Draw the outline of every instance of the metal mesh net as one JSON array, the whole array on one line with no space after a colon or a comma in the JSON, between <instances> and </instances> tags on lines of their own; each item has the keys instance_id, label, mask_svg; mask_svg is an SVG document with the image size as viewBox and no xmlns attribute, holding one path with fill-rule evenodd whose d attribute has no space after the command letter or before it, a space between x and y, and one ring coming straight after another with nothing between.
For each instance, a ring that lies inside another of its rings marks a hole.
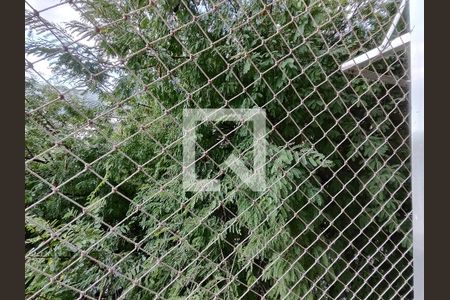
<instances>
[{"instance_id":1,"label":"metal mesh net","mask_svg":"<svg viewBox=\"0 0 450 300\"><path fill-rule=\"evenodd\" d=\"M382 0L256 0L236 1L176 0L160 1L26 0L26 151L25 155L26 299L412 299L412 242L408 89L408 24L405 1Z\"/></svg>"}]
</instances>

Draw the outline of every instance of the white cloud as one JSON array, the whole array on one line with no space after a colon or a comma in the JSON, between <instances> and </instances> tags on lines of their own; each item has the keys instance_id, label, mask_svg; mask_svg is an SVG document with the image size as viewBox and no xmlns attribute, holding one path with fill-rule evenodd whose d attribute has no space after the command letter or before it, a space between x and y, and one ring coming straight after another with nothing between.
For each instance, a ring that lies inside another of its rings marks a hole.
<instances>
[{"instance_id":1,"label":"white cloud","mask_svg":"<svg viewBox=\"0 0 450 300\"><path fill-rule=\"evenodd\" d=\"M41 16L47 20L53 22L57 23L68 22L74 20L79 20L80 16L78 12L73 9L69 4L64 4L57 6L41 12ZM61 0L28 0L28 3L35 9L39 11L43 10L47 8L61 3Z\"/></svg>"},{"instance_id":2,"label":"white cloud","mask_svg":"<svg viewBox=\"0 0 450 300\"><path fill-rule=\"evenodd\" d=\"M30 10L30 6L34 9L40 12L40 16L46 20L60 25L72 21L80 21L80 14L67 3L61 4L63 0L27 0L26 8ZM31 61L35 70L46 79L50 80L53 75L50 67L50 63L47 59L42 60L34 55L26 55L27 60ZM79 41L79 42L89 46L93 46L95 41L84 39ZM72 38L74 41L79 39L81 37L71 34Z\"/></svg>"}]
</instances>

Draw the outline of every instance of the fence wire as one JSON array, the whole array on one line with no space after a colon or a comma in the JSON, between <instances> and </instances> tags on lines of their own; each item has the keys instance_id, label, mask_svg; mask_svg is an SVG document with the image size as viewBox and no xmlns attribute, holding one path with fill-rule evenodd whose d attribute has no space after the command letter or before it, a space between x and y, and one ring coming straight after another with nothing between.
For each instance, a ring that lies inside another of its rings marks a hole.
<instances>
[{"instance_id":1,"label":"fence wire","mask_svg":"<svg viewBox=\"0 0 450 300\"><path fill-rule=\"evenodd\" d=\"M224 1L188 0L147 1L139 0L25 0L26 46L25 234L26 299L413 299L411 193L408 55L408 1L380 0L228 0ZM241 111L263 112L263 129L257 127L251 116ZM197 120L187 120L188 112L208 111ZM197 182L194 189L185 182L187 169ZM240 118L210 117L222 111ZM260 165L253 163L258 156L264 160ZM186 150L188 139L194 146Z\"/></svg>"}]
</instances>

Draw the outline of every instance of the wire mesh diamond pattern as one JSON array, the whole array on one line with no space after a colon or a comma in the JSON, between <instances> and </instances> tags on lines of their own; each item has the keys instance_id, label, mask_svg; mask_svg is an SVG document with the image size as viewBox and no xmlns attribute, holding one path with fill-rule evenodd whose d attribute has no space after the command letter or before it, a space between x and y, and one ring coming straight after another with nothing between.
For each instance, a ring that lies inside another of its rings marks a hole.
<instances>
[{"instance_id":1,"label":"wire mesh diamond pattern","mask_svg":"<svg viewBox=\"0 0 450 300\"><path fill-rule=\"evenodd\" d=\"M26 45L25 68L26 81L25 224L26 299L413 299L411 192L409 104L408 22L407 1L383 0L166 0L25 0ZM189 164L183 156L184 141L193 134L183 129L183 112L209 109L238 114L241 110L264 111L265 127L260 132L250 117L197 120L193 127L195 138ZM189 168L205 186L214 182L220 186L217 190L187 189L182 180ZM264 185L249 186L256 173L254 159L263 155ZM255 148L255 132L265 133L258 137L264 148ZM230 168L229 157L236 157L236 164ZM238 174L241 169L250 170L244 177Z\"/></svg>"}]
</instances>

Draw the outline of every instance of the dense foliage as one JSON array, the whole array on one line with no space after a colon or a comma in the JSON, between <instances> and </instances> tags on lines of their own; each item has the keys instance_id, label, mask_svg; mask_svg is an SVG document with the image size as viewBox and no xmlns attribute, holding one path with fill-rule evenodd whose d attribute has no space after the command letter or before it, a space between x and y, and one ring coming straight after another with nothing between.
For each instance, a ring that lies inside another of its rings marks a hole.
<instances>
[{"instance_id":1,"label":"dense foliage","mask_svg":"<svg viewBox=\"0 0 450 300\"><path fill-rule=\"evenodd\" d=\"M126 299L210 299L216 297L223 299L300 299L411 299L411 265L409 158L406 88L372 82L339 71L339 64L355 54L375 46L382 38L396 5L389 2L333 0L309 1L220 1L215 4L204 1L155 1L131 0L127 1L83 0L72 3L84 15L81 21L61 25L45 22L32 12L27 14L27 53L52 58L52 70L62 80L57 84L46 82L30 71L26 80L26 208L26 293L46 299L76 299L81 291L96 299L116 299L121 295ZM231 170L218 171L220 164L232 153L251 163L252 126L246 123L237 125L231 122L207 123L197 127L198 148L196 171L200 178L221 178L221 192L200 193L184 192L182 188L182 108L265 108L267 115L267 192L255 192L245 187ZM405 76L406 57L395 56L372 65L379 72L389 71L399 77ZM72 41L67 32L89 35L96 47Z\"/></svg>"}]
</instances>

